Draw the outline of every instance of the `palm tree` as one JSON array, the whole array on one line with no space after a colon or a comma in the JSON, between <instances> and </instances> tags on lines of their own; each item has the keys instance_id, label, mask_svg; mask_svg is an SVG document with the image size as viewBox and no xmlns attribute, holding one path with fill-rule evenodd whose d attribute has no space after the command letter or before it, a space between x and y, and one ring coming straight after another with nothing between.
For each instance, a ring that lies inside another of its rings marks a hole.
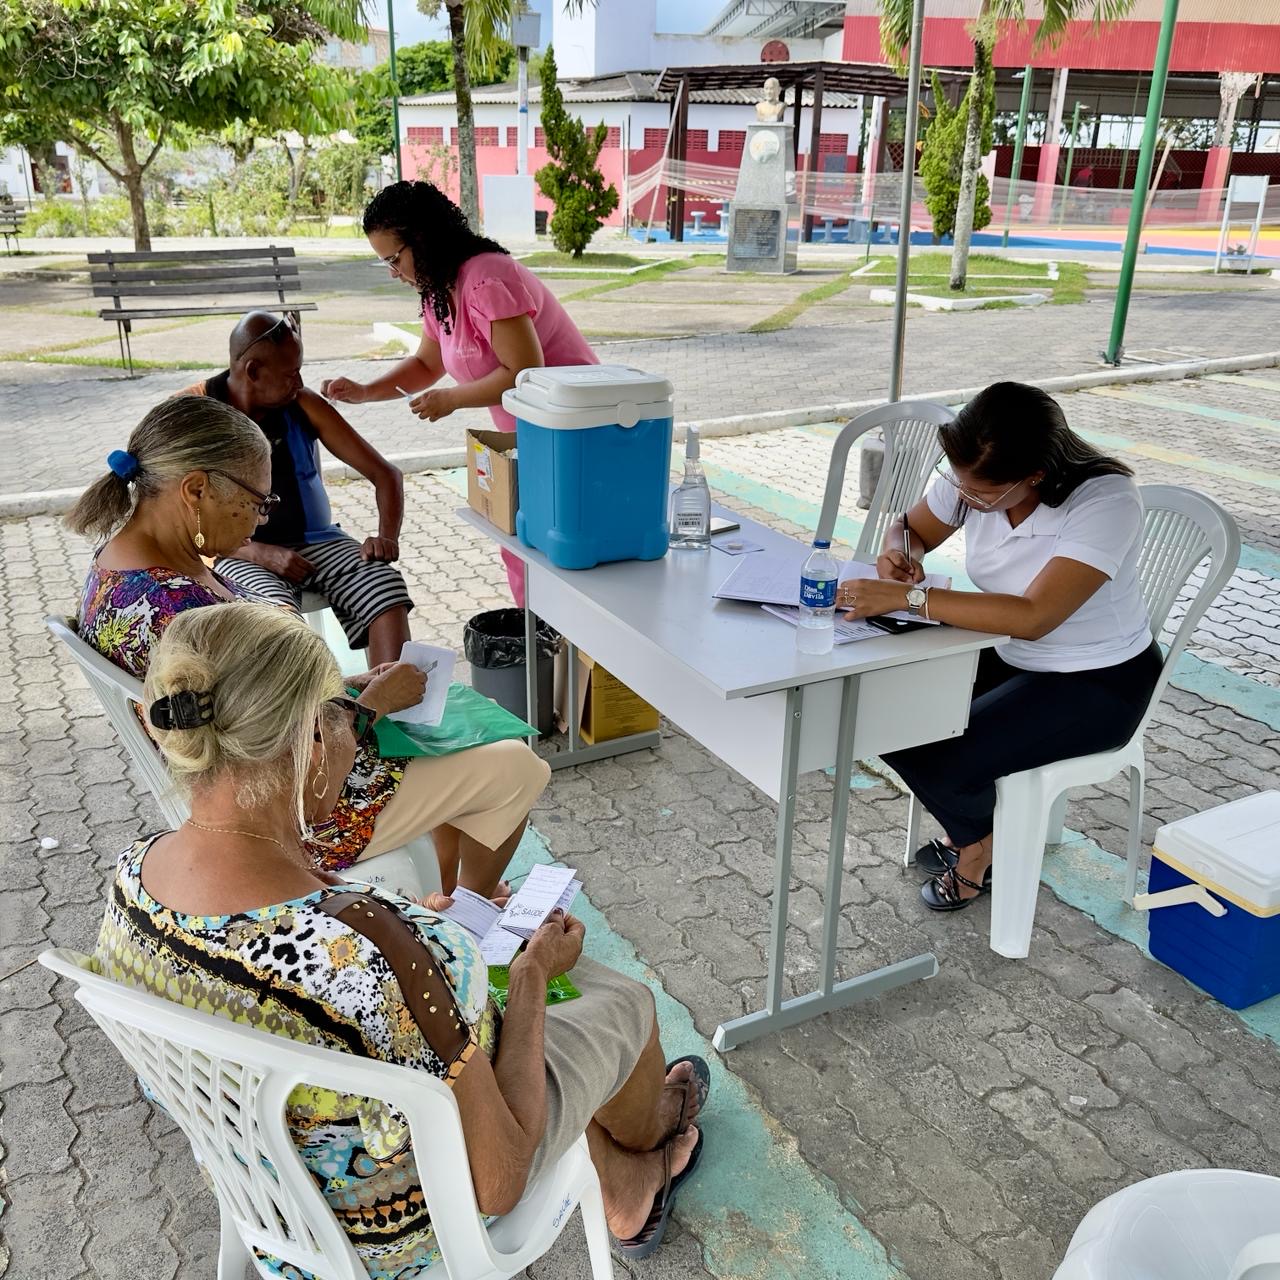
<instances>
[{"instance_id":1,"label":"palm tree","mask_svg":"<svg viewBox=\"0 0 1280 1280\"><path fill-rule=\"evenodd\" d=\"M980 161L983 96L980 85L989 73L1000 24L1009 21L1026 25L1026 0L983 0L970 32L975 49L958 204L956 214L950 280L951 290L965 289ZM1033 47L1055 46L1071 22L1088 17L1096 27L1118 21L1130 11L1136 0L1044 0ZM881 15L881 42L887 58L901 66L903 50L909 42L913 7L912 0L879 0Z\"/></svg>"},{"instance_id":2,"label":"palm tree","mask_svg":"<svg viewBox=\"0 0 1280 1280\"><path fill-rule=\"evenodd\" d=\"M491 74L510 47L511 18L524 7L523 0L416 0L419 11L430 17L437 17L442 7L447 11L453 57L459 144L459 204L473 229L480 227L474 120L471 91L472 74ZM568 0L567 11L575 13L596 0Z\"/></svg>"}]
</instances>

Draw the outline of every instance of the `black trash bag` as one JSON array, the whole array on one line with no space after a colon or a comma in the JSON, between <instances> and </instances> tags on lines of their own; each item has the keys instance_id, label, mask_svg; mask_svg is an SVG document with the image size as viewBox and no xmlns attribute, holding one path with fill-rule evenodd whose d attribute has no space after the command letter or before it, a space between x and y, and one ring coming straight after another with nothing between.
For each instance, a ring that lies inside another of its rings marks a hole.
<instances>
[{"instance_id":1,"label":"black trash bag","mask_svg":"<svg viewBox=\"0 0 1280 1280\"><path fill-rule=\"evenodd\" d=\"M464 656L472 666L485 670L502 669L525 665L525 611L516 607L483 612L470 620L464 630ZM536 650L541 658L554 657L560 648L561 636L545 622L538 622Z\"/></svg>"}]
</instances>

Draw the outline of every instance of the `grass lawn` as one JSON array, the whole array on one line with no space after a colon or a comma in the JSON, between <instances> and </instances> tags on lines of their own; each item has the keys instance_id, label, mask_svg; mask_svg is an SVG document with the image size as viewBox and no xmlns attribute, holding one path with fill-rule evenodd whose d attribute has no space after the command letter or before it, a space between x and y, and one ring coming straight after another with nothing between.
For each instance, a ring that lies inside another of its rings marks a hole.
<instances>
[{"instance_id":1,"label":"grass lawn","mask_svg":"<svg viewBox=\"0 0 1280 1280\"><path fill-rule=\"evenodd\" d=\"M1058 304L1083 302L1088 281L1086 268L1080 263L1058 262L1058 280L1047 279L1045 263L1017 261L990 254L970 254L967 287L960 292L949 289L950 253L924 252L910 256L909 287L914 291L942 297L976 298L997 296L1009 292L1048 292L1051 302ZM896 277L896 263L891 259L882 259L875 268L856 277L856 282L878 287L892 287Z\"/></svg>"},{"instance_id":2,"label":"grass lawn","mask_svg":"<svg viewBox=\"0 0 1280 1280\"><path fill-rule=\"evenodd\" d=\"M650 260L623 253L585 253L580 257L554 251L539 251L519 258L523 265L533 268L556 267L568 270L585 268L600 269L604 268L627 269L643 266Z\"/></svg>"}]
</instances>

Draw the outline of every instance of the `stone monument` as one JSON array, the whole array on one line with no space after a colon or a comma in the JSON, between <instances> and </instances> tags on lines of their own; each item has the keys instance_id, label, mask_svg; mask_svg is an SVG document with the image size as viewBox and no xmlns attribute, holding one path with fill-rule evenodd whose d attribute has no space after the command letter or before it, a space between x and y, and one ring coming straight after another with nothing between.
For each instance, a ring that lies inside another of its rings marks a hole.
<instances>
[{"instance_id":1,"label":"stone monument","mask_svg":"<svg viewBox=\"0 0 1280 1280\"><path fill-rule=\"evenodd\" d=\"M800 216L795 187L793 127L779 119L785 109L778 80L771 76L765 83L763 100L756 105L757 123L749 124L735 194L730 204L726 271L733 272L793 273L796 269L796 241L788 237L789 224Z\"/></svg>"}]
</instances>

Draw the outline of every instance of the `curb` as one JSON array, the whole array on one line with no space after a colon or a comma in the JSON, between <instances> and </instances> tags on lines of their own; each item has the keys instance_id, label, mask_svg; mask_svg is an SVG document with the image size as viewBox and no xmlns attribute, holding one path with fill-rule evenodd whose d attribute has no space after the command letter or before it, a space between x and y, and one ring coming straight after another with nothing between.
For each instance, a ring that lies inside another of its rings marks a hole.
<instances>
[{"instance_id":1,"label":"curb","mask_svg":"<svg viewBox=\"0 0 1280 1280\"><path fill-rule=\"evenodd\" d=\"M1180 380L1212 373L1234 372L1280 365L1280 350L1243 356L1217 358L1160 365L1107 369L1092 373L1034 380L1032 384L1050 392L1068 392L1100 386L1140 382ZM676 425L675 439L683 439L685 424L697 427L702 438L725 438L846 419L885 403L883 397L700 420ZM0 521L64 513L72 507L82 491L79 487L0 495ZM467 462L464 447L447 448L385 455L406 474L461 467ZM984 385L919 392L903 398L932 400L946 404L962 403L982 391ZM322 466L323 475L334 480L356 479L359 474L345 464L334 462Z\"/></svg>"}]
</instances>

